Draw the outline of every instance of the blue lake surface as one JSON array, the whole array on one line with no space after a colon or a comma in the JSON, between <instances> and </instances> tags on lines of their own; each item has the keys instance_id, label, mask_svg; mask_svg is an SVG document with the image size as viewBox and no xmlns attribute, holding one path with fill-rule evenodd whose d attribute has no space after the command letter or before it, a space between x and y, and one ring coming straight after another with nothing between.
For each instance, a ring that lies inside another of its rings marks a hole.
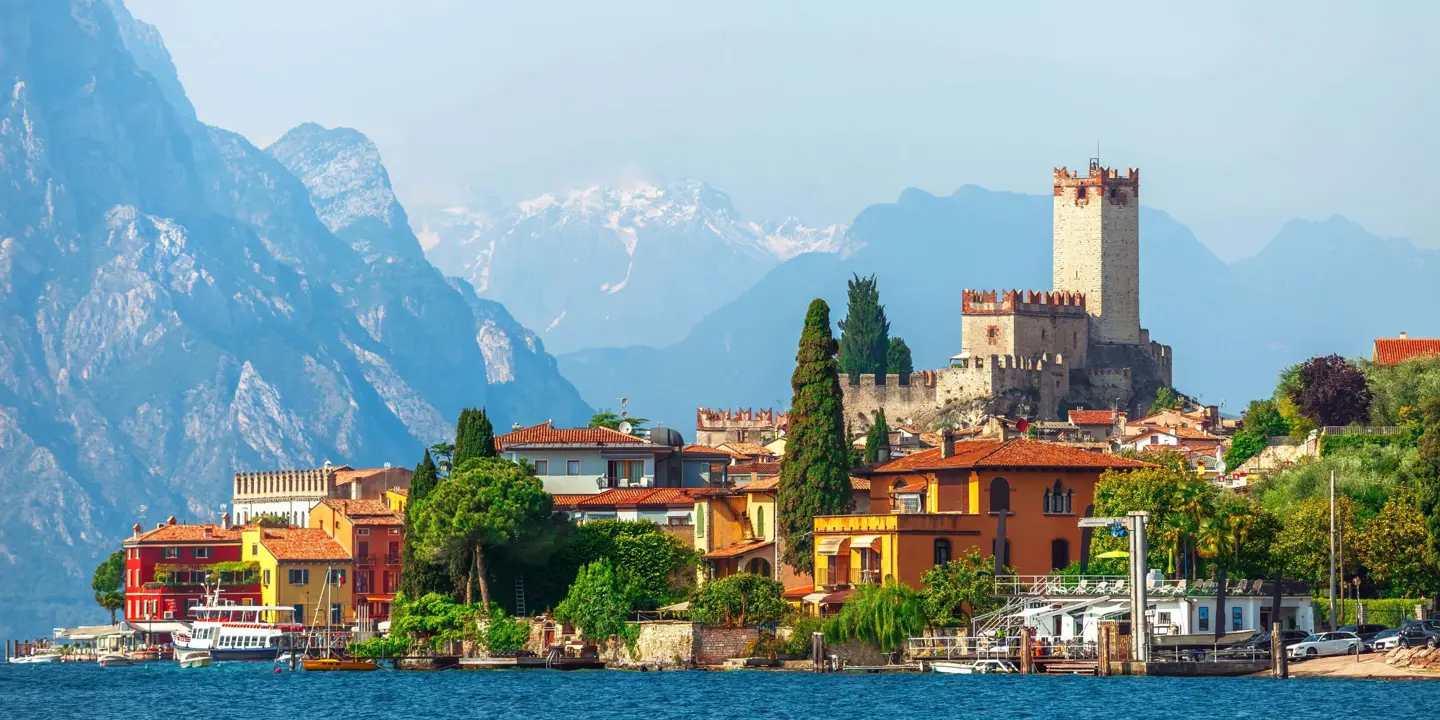
<instances>
[{"instance_id":1,"label":"blue lake surface","mask_svg":"<svg viewBox=\"0 0 1440 720\"><path fill-rule=\"evenodd\" d=\"M792 718L799 720L889 720L895 718L1162 718L1166 720L1238 720L1252 718L1429 718L1440 704L1440 681L1423 681L1119 678L1025 676L861 675L760 672L479 671L334 673L274 672L266 663L227 663L206 669L180 670L173 662L107 670L89 663L54 665L0 665L0 718L203 718L207 720L278 718L563 718L721 719Z\"/></svg>"}]
</instances>

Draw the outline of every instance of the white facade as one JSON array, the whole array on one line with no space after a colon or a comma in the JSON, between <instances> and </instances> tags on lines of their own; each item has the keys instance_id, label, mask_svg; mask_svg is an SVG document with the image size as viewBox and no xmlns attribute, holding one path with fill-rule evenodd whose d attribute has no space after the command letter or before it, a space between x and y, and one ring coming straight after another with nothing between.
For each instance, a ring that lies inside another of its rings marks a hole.
<instances>
[{"instance_id":1,"label":"white facade","mask_svg":"<svg viewBox=\"0 0 1440 720\"><path fill-rule=\"evenodd\" d=\"M1018 614L1024 625L1034 628L1040 637L1095 642L1098 636L1098 623L1103 620L1116 620L1129 615L1130 609L1128 597L1101 596L1084 598L1047 596L1035 598ZM1149 598L1147 603L1150 626L1155 635L1182 635L1214 633L1216 629L1216 599L1213 595L1175 598ZM1223 631L1230 632L1268 630L1271 596L1227 596ZM1284 596L1281 600L1281 619L1284 629L1297 629L1309 632L1314 628L1313 601L1309 596Z\"/></svg>"},{"instance_id":2,"label":"white facade","mask_svg":"<svg viewBox=\"0 0 1440 720\"><path fill-rule=\"evenodd\" d=\"M292 497L283 499L243 500L235 500L232 511L236 524L244 524L257 517L265 515L273 515L288 519L293 526L308 527L309 513L321 500L302 497Z\"/></svg>"},{"instance_id":3,"label":"white facade","mask_svg":"<svg viewBox=\"0 0 1440 720\"><path fill-rule=\"evenodd\" d=\"M643 446L636 449L564 447L553 449L518 449L501 452L503 458L513 461L524 460L533 466L546 491L553 494L596 494L610 487L656 487L655 450Z\"/></svg>"}]
</instances>

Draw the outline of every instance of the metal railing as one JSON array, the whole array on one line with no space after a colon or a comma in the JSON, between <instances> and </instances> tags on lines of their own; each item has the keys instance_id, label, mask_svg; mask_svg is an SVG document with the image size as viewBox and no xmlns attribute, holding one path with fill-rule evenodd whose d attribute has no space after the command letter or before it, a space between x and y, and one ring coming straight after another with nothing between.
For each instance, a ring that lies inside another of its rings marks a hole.
<instances>
[{"instance_id":1,"label":"metal railing","mask_svg":"<svg viewBox=\"0 0 1440 720\"><path fill-rule=\"evenodd\" d=\"M367 555L354 558L354 564L358 566L369 566L375 564L375 557L370 555Z\"/></svg>"},{"instance_id":2,"label":"metal railing","mask_svg":"<svg viewBox=\"0 0 1440 720\"><path fill-rule=\"evenodd\" d=\"M1018 657L1020 648L1020 638L1013 636L1008 637L955 635L947 636L912 637L907 640L907 652L909 656L930 658L939 657L951 658L958 657L980 657L1009 658Z\"/></svg>"},{"instance_id":3,"label":"metal railing","mask_svg":"<svg viewBox=\"0 0 1440 720\"><path fill-rule=\"evenodd\" d=\"M851 569L828 567L825 574L825 585L831 587L846 585L877 584L881 582L883 577L881 571L872 569Z\"/></svg>"},{"instance_id":4,"label":"metal railing","mask_svg":"<svg viewBox=\"0 0 1440 720\"><path fill-rule=\"evenodd\" d=\"M1121 576L1099 575L1066 576L1052 575L1005 575L995 577L997 595L1020 596L1125 596L1130 592L1129 578ZM1196 596L1212 596L1217 594L1218 586L1215 580L1166 579L1146 579L1147 595L1152 598ZM1230 596L1263 596L1274 592L1274 580L1237 579L1226 582L1226 594ZM1288 595L1307 595L1310 589L1302 583L1286 581L1281 587L1282 593Z\"/></svg>"}]
</instances>

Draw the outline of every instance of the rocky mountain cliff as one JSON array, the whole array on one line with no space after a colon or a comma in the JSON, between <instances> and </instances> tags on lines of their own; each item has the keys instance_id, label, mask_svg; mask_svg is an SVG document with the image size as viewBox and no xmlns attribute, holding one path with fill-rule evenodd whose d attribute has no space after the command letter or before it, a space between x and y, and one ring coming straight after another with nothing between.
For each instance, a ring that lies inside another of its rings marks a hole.
<instances>
[{"instance_id":1,"label":"rocky mountain cliff","mask_svg":"<svg viewBox=\"0 0 1440 720\"><path fill-rule=\"evenodd\" d=\"M763 224L742 219L725 194L701 182L682 179L662 187L646 184L623 188L592 187L561 194L548 194L508 207L491 196L472 204L423 211L416 224L427 241L427 256L447 274L464 278L485 297L503 302L558 350L633 344L664 344L678 341L701 317L739 295L779 262L807 252L846 253L853 249L843 224L814 229L793 219Z\"/></svg>"},{"instance_id":2,"label":"rocky mountain cliff","mask_svg":"<svg viewBox=\"0 0 1440 720\"><path fill-rule=\"evenodd\" d=\"M157 33L131 18L117 2L18 0L0 6L0 252L0 493L0 636L31 635L61 624L103 619L88 590L92 569L138 521L218 518L235 470L316 465L326 460L363 465L416 462L422 446L450 435L460 407L489 403L498 421L582 421L588 412L536 340L498 307L478 305L424 261L372 146L357 133L302 127L268 155L233 133L197 123Z\"/></svg>"},{"instance_id":3,"label":"rocky mountain cliff","mask_svg":"<svg viewBox=\"0 0 1440 720\"><path fill-rule=\"evenodd\" d=\"M912 349L916 369L942 367L959 348L961 288L1048 288L1051 282L1052 198L993 192L967 185L946 198L907 189L896 202L870 206L857 217L849 233L864 247L848 259L835 255L805 255L781 264L734 300L704 318L680 343L662 347L594 349L560 355L560 367L588 399L628 396L633 411L689 432L696 406L787 406L795 348L808 301L825 297L837 322L845 313L845 281L852 272L877 273L893 335L904 336ZM1417 247L1408 241L1376 237L1344 219L1290 222L1257 256L1228 266L1201 244L1186 227L1157 209L1141 208L1141 320L1155 339L1174 347L1174 380L1179 389L1238 413L1249 399L1270 394L1279 369L1321 352L1368 357L1373 339L1407 330L1413 335L1440 336L1433 309L1440 300L1440 286L1426 280L1440 264L1440 251ZM615 367L637 368L644 383L608 370Z\"/></svg>"}]
</instances>

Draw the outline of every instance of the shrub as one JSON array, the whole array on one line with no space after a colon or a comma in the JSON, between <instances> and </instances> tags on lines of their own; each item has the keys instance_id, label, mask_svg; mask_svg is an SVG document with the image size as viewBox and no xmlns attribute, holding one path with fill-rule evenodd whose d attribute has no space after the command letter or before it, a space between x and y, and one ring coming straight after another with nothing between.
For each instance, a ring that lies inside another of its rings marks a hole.
<instances>
[{"instance_id":1,"label":"shrub","mask_svg":"<svg viewBox=\"0 0 1440 720\"><path fill-rule=\"evenodd\" d=\"M511 617L499 604L492 603L490 611L485 620L484 628L479 639L485 650L492 654L525 649L528 645L530 629L529 624L523 620Z\"/></svg>"},{"instance_id":2,"label":"shrub","mask_svg":"<svg viewBox=\"0 0 1440 720\"><path fill-rule=\"evenodd\" d=\"M740 573L723 578L709 581L702 586L691 601L689 614L692 621L711 626L740 627L777 624L789 608L782 598L783 587L780 583L767 577L748 573Z\"/></svg>"},{"instance_id":3,"label":"shrub","mask_svg":"<svg viewBox=\"0 0 1440 720\"><path fill-rule=\"evenodd\" d=\"M892 579L883 585L866 584L858 586L843 607L842 612L832 622L827 633L827 640L838 642L855 640L874 647L885 653L892 653L902 649L908 639L921 633L926 625L925 613L919 592Z\"/></svg>"}]
</instances>

